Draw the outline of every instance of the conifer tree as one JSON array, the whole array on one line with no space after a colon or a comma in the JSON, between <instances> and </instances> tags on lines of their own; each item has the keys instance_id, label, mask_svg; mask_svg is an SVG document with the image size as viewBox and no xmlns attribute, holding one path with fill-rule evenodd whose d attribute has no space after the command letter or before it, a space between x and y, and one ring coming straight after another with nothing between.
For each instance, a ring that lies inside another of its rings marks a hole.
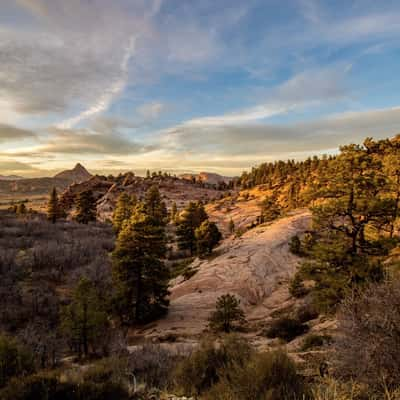
<instances>
[{"instance_id":1,"label":"conifer tree","mask_svg":"<svg viewBox=\"0 0 400 400\"><path fill-rule=\"evenodd\" d=\"M102 339L108 326L107 314L104 310L103 304L93 284L87 278L82 278L79 282L73 293L73 298L71 304L65 307L62 311L61 319L62 321L62 328L79 356L88 356L90 347L95 351L96 343Z\"/></svg>"},{"instance_id":2,"label":"conifer tree","mask_svg":"<svg viewBox=\"0 0 400 400\"><path fill-rule=\"evenodd\" d=\"M121 229L124 222L125 221L130 218L133 212L133 208L136 201L130 197L125 191L119 196L116 207L113 214L113 221L112 221L115 232L119 232Z\"/></svg>"},{"instance_id":3,"label":"conifer tree","mask_svg":"<svg viewBox=\"0 0 400 400\"><path fill-rule=\"evenodd\" d=\"M243 310L240 307L240 300L233 295L229 294L221 295L217 300L216 305L216 309L210 316L209 321L211 329L218 331L222 331L228 333L235 329L236 329L245 323L245 318Z\"/></svg>"},{"instance_id":4,"label":"conifer tree","mask_svg":"<svg viewBox=\"0 0 400 400\"><path fill-rule=\"evenodd\" d=\"M163 225L165 225L167 216L167 211L165 203L161 200L161 196L158 187L154 185L148 189L145 195L144 205L145 205L146 212L149 216L153 218L156 223Z\"/></svg>"},{"instance_id":5,"label":"conifer tree","mask_svg":"<svg viewBox=\"0 0 400 400\"><path fill-rule=\"evenodd\" d=\"M177 222L177 227L178 247L182 250L189 250L192 256L195 252L197 247L196 244L195 230L208 218L207 214L202 203L198 203L190 202L183 212L179 216Z\"/></svg>"},{"instance_id":6,"label":"conifer tree","mask_svg":"<svg viewBox=\"0 0 400 400\"><path fill-rule=\"evenodd\" d=\"M61 216L59 201L57 191L55 187L54 187L51 192L48 204L47 213L48 220L55 224L56 222Z\"/></svg>"},{"instance_id":7,"label":"conifer tree","mask_svg":"<svg viewBox=\"0 0 400 400\"><path fill-rule=\"evenodd\" d=\"M271 195L273 196L268 197L262 202L261 207L260 223L264 223L269 222L274 220L282 215L282 210L278 202L276 195Z\"/></svg>"},{"instance_id":8,"label":"conifer tree","mask_svg":"<svg viewBox=\"0 0 400 400\"><path fill-rule=\"evenodd\" d=\"M171 210L171 221L174 222L175 222L176 218L178 213L177 206L176 202L173 202Z\"/></svg>"},{"instance_id":9,"label":"conifer tree","mask_svg":"<svg viewBox=\"0 0 400 400\"><path fill-rule=\"evenodd\" d=\"M235 225L233 219L231 218L229 222L229 224L228 228L230 233L233 234L235 231Z\"/></svg>"},{"instance_id":10,"label":"conifer tree","mask_svg":"<svg viewBox=\"0 0 400 400\"><path fill-rule=\"evenodd\" d=\"M113 260L113 282L116 293L115 304L116 311L119 315L122 322L128 324L145 322L158 317L167 311L168 303L168 290L169 272L163 261L166 252L165 239L165 229L163 225L159 224L157 219L147 213L148 208L143 204L138 206L130 219L125 223L118 236L115 249L112 256Z\"/></svg>"},{"instance_id":11,"label":"conifer tree","mask_svg":"<svg viewBox=\"0 0 400 400\"><path fill-rule=\"evenodd\" d=\"M222 236L216 224L212 222L208 220L203 221L199 228L197 228L195 232L195 236L197 244L197 251L200 256L212 253L213 248L218 245L222 237Z\"/></svg>"},{"instance_id":12,"label":"conifer tree","mask_svg":"<svg viewBox=\"0 0 400 400\"><path fill-rule=\"evenodd\" d=\"M86 224L92 221L96 221L96 216L97 212L96 207L96 202L93 196L93 192L91 190L85 191L80 193L77 199L76 204L76 208L77 210L75 218L77 222L81 223Z\"/></svg>"}]
</instances>

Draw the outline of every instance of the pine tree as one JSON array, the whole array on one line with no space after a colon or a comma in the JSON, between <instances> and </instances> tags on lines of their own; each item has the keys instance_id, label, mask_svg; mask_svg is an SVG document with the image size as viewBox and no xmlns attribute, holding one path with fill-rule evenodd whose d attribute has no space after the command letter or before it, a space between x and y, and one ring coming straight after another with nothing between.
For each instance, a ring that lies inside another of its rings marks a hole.
<instances>
[{"instance_id":1,"label":"pine tree","mask_svg":"<svg viewBox=\"0 0 400 400\"><path fill-rule=\"evenodd\" d=\"M235 225L233 219L231 218L229 222L229 224L228 228L230 233L233 234L235 231Z\"/></svg>"},{"instance_id":2,"label":"pine tree","mask_svg":"<svg viewBox=\"0 0 400 400\"><path fill-rule=\"evenodd\" d=\"M190 202L183 212L179 216L177 222L177 227L178 247L182 250L189 250L191 255L195 254L196 248L196 242L195 231L208 217L206 212L202 203L198 203Z\"/></svg>"},{"instance_id":3,"label":"pine tree","mask_svg":"<svg viewBox=\"0 0 400 400\"><path fill-rule=\"evenodd\" d=\"M48 220L49 220L54 224L56 223L57 219L59 219L62 215L60 208L58 196L56 188L54 187L51 192L48 204L47 213Z\"/></svg>"},{"instance_id":4,"label":"pine tree","mask_svg":"<svg viewBox=\"0 0 400 400\"><path fill-rule=\"evenodd\" d=\"M261 207L261 211L260 222L263 223L269 222L274 220L282 215L282 210L275 195L268 197L262 202Z\"/></svg>"},{"instance_id":5,"label":"pine tree","mask_svg":"<svg viewBox=\"0 0 400 400\"><path fill-rule=\"evenodd\" d=\"M145 205L146 212L149 216L153 218L155 222L161 225L165 225L167 216L167 209L165 203L161 200L161 196L158 187L154 185L148 189L145 195L144 205Z\"/></svg>"},{"instance_id":6,"label":"pine tree","mask_svg":"<svg viewBox=\"0 0 400 400\"><path fill-rule=\"evenodd\" d=\"M119 232L123 225L124 221L130 218L133 212L133 208L136 202L125 192L124 192L119 196L116 207L113 214L113 221L112 221L115 232Z\"/></svg>"},{"instance_id":7,"label":"pine tree","mask_svg":"<svg viewBox=\"0 0 400 400\"><path fill-rule=\"evenodd\" d=\"M112 256L113 260L113 281L116 292L115 303L116 310L120 317L122 322L128 324L145 322L158 317L167 311L168 303L168 290L169 272L163 261L166 252L165 241L165 229L163 225L157 224L155 219L147 213L147 208L143 205L139 205L132 216L124 225L118 236L115 249Z\"/></svg>"},{"instance_id":8,"label":"pine tree","mask_svg":"<svg viewBox=\"0 0 400 400\"><path fill-rule=\"evenodd\" d=\"M176 202L173 202L171 210L171 221L174 222L175 222L178 212L177 206Z\"/></svg>"},{"instance_id":9,"label":"pine tree","mask_svg":"<svg viewBox=\"0 0 400 400\"><path fill-rule=\"evenodd\" d=\"M215 246L217 246L220 241L222 236L217 226L214 222L211 222L207 219L201 224L199 228L197 228L195 232L195 236L197 243L197 251L200 256L210 254Z\"/></svg>"},{"instance_id":10,"label":"pine tree","mask_svg":"<svg viewBox=\"0 0 400 400\"><path fill-rule=\"evenodd\" d=\"M82 278L79 282L73 293L73 298L71 304L67 306L62 310L61 319L61 323L62 329L70 341L79 356L88 356L90 347L95 351L96 343L102 339L108 327L107 313L104 310L103 304L93 284L87 278Z\"/></svg>"},{"instance_id":11,"label":"pine tree","mask_svg":"<svg viewBox=\"0 0 400 400\"><path fill-rule=\"evenodd\" d=\"M218 331L222 331L228 333L235 329L236 329L245 323L245 318L243 310L240 307L240 300L233 295L229 294L221 295L217 300L216 305L216 310L210 315L209 322L211 329Z\"/></svg>"},{"instance_id":12,"label":"pine tree","mask_svg":"<svg viewBox=\"0 0 400 400\"><path fill-rule=\"evenodd\" d=\"M93 192L91 190L85 191L80 193L77 199L76 204L77 211L75 217L76 221L80 223L86 224L92 221L96 221L96 216L97 212L96 207L96 202L93 196Z\"/></svg>"}]
</instances>

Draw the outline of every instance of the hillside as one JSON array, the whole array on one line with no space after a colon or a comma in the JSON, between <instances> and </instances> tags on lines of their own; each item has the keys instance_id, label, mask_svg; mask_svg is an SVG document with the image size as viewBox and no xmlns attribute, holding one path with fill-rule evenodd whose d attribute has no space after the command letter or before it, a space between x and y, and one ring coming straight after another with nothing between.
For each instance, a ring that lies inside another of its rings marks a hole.
<instances>
[{"instance_id":1,"label":"hillside","mask_svg":"<svg viewBox=\"0 0 400 400\"><path fill-rule=\"evenodd\" d=\"M92 176L81 164L77 164L73 169L60 172L53 177L25 178L15 177L11 179L0 179L0 197L16 198L19 196L25 196L27 199L30 196L47 196L53 187L56 187L58 191L62 191L75 182L81 182L87 180Z\"/></svg>"},{"instance_id":2,"label":"hillside","mask_svg":"<svg viewBox=\"0 0 400 400\"><path fill-rule=\"evenodd\" d=\"M163 200L169 209L175 202L179 210L191 201L201 201L206 202L220 198L224 192L215 188L214 186L198 182L194 182L179 178L170 176L155 176L147 178L139 177L131 173L127 173L117 177L94 176L88 180L77 184L73 184L66 189L62 194L61 201L65 209L71 209L78 194L83 191L91 190L96 198L98 215L99 219L104 221L111 218L119 195L124 192L130 195L134 195L139 199L143 199L145 192L152 186L157 185Z\"/></svg>"},{"instance_id":3,"label":"hillside","mask_svg":"<svg viewBox=\"0 0 400 400\"><path fill-rule=\"evenodd\" d=\"M184 336L199 335L206 327L208 318L215 305L216 299L223 294L230 293L239 297L245 310L247 320L253 325L258 323L267 321L273 312L293 305L293 300L288 291L288 282L294 275L299 258L290 253L288 247L288 241L293 235L301 233L310 228L311 216L308 211L300 211L281 219L271 224L262 225L247 232L240 237L228 237L215 251L215 256L206 261L197 259L188 267L196 271L194 276L187 280L179 278L172 283L170 308L167 317L154 325L144 333L153 336L164 336L169 333L178 336Z\"/></svg>"}]
</instances>

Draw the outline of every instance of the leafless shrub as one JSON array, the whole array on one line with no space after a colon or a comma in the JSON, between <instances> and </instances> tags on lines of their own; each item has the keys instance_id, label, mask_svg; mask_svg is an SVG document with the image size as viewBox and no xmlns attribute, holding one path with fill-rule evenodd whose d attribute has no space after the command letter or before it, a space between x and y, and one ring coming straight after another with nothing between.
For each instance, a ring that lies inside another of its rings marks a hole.
<instances>
[{"instance_id":1,"label":"leafless shrub","mask_svg":"<svg viewBox=\"0 0 400 400\"><path fill-rule=\"evenodd\" d=\"M339 312L339 329L340 335L335 344L336 356L335 365L336 373L340 376L349 379L353 379L374 389L382 391L395 387L398 382L398 373L400 369L400 281L395 281L369 287L366 291L360 294L354 294L345 301Z\"/></svg>"}]
</instances>

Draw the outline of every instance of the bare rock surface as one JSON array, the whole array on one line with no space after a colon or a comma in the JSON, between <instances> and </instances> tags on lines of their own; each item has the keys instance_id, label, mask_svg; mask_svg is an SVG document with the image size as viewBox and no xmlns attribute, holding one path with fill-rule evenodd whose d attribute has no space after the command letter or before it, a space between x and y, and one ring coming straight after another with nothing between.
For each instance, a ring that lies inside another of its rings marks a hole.
<instances>
[{"instance_id":1,"label":"bare rock surface","mask_svg":"<svg viewBox=\"0 0 400 400\"><path fill-rule=\"evenodd\" d=\"M290 305L291 300L288 290L288 284L295 272L300 259L289 252L288 241L293 235L303 232L309 228L311 218L310 211L300 210L289 216L280 219L272 223L259 226L248 231L238 238L232 236L224 241L209 260L194 260L192 268L197 269L197 273L188 280L183 281L178 278L171 289L171 302L168 316L143 330L146 335L155 337L172 333L183 336L199 335L206 328L209 315L214 308L217 298L223 294L230 293L238 296L245 311L247 320L252 324L269 318L272 312Z\"/></svg>"}]
</instances>

